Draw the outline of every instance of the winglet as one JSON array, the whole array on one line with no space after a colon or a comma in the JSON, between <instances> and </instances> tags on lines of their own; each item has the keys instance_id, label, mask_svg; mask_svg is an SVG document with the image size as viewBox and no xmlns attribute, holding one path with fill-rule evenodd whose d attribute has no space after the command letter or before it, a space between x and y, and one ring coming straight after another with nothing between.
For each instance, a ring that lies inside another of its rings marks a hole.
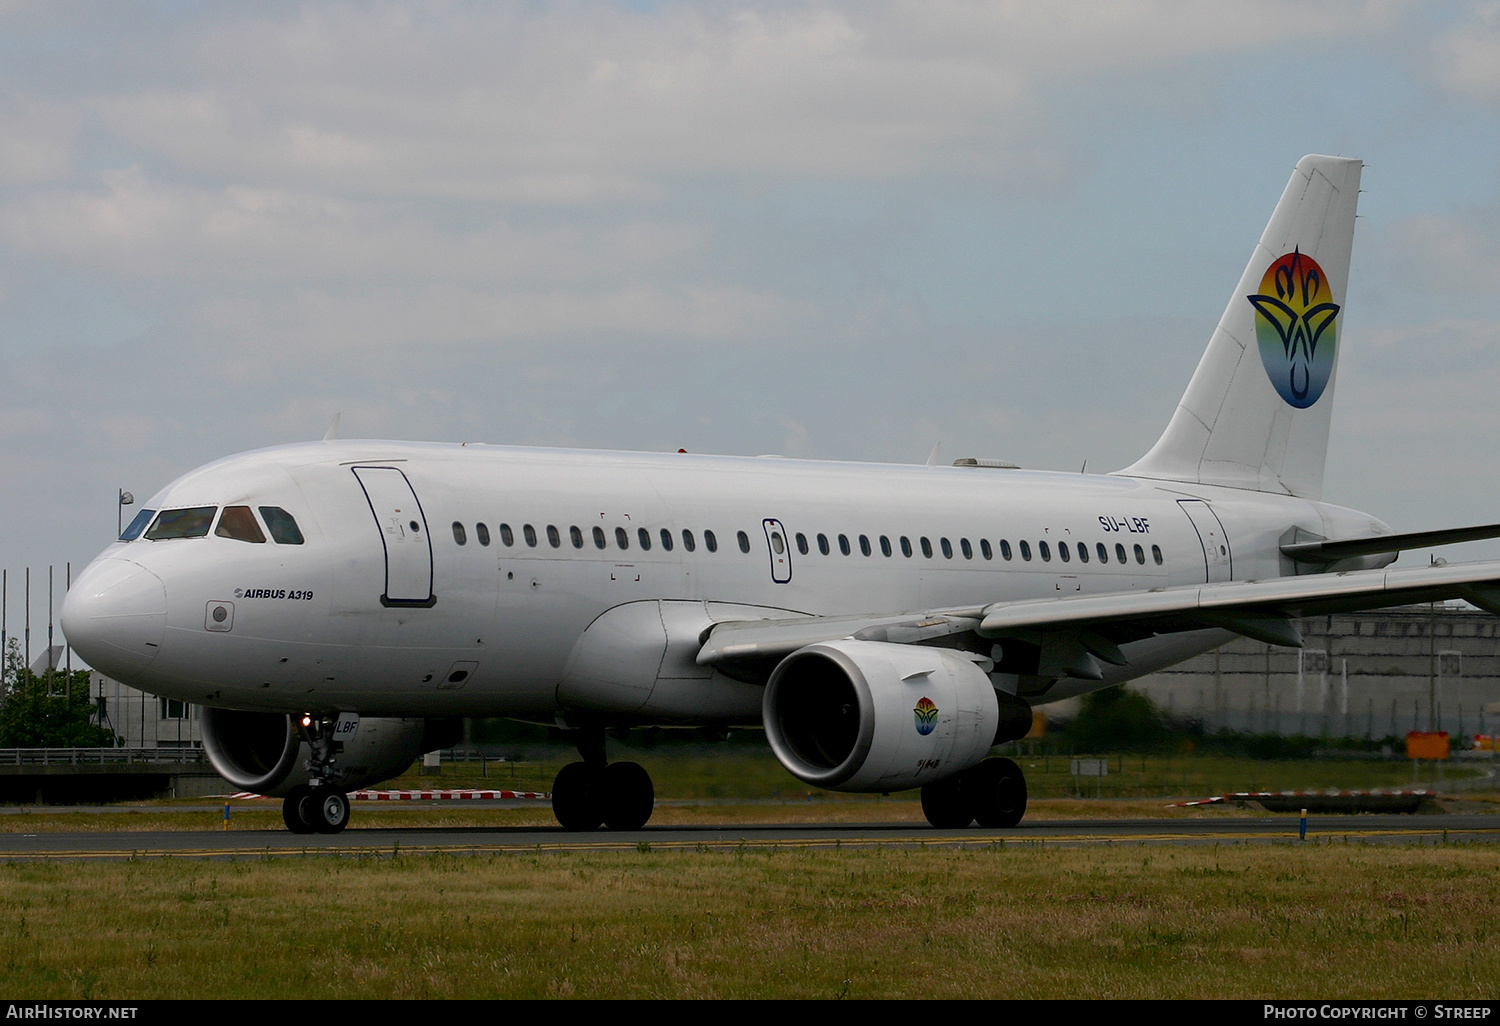
<instances>
[{"instance_id":1,"label":"winglet","mask_svg":"<svg viewBox=\"0 0 1500 1026\"><path fill-rule=\"evenodd\" d=\"M340 424L341 413L335 413L329 426L323 437L323 441L333 441L338 439L339 435L338 433Z\"/></svg>"}]
</instances>

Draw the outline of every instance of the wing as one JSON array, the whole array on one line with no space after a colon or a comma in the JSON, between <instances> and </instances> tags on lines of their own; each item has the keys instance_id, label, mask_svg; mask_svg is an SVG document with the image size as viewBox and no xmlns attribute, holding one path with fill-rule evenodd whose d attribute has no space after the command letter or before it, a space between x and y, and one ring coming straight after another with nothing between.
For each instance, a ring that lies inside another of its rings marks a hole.
<instances>
[{"instance_id":1,"label":"wing","mask_svg":"<svg viewBox=\"0 0 1500 1026\"><path fill-rule=\"evenodd\" d=\"M1103 679L1099 661L1121 667L1129 663L1119 646L1146 638L1217 627L1272 644L1301 647L1301 638L1292 621L1300 617L1458 598L1500 616L1500 560L1392 570L1368 570L1164 588L892 614L720 622L709 630L696 658L699 665L764 665L812 643L846 638L897 643L938 643L983 652L994 642L1019 641L1021 649L1037 649L1031 664L1016 670L1033 674Z\"/></svg>"}]
</instances>

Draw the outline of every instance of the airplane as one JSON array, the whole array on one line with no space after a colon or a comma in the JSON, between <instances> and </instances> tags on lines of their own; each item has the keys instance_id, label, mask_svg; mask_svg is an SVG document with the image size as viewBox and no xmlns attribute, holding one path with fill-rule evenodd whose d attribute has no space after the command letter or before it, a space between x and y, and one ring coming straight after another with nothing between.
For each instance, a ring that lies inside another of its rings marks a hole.
<instances>
[{"instance_id":1,"label":"airplane","mask_svg":"<svg viewBox=\"0 0 1500 1026\"><path fill-rule=\"evenodd\" d=\"M1299 161L1164 434L1138 462L1110 475L1037 472L978 458L931 466L325 438L233 455L188 473L161 490L75 581L60 614L67 640L95 668L132 686L201 706L204 747L215 768L236 787L279 798L290 831L336 833L349 822L347 792L399 774L418 754L454 744L461 717L507 717L561 727L581 756L558 773L552 792L555 817L568 830L637 829L649 821L656 796L641 765L607 760L605 735L649 725L764 729L773 754L794 777L822 789L886 793L920 788L923 813L935 828L1015 826L1027 808L1025 775L991 748L1029 733L1034 707L1120 684L1242 637L1296 647L1297 617L1458 597L1500 616L1500 561L1387 569L1404 549L1500 536L1500 524L1398 535L1377 517L1320 501L1362 162L1313 154Z\"/></svg>"}]
</instances>

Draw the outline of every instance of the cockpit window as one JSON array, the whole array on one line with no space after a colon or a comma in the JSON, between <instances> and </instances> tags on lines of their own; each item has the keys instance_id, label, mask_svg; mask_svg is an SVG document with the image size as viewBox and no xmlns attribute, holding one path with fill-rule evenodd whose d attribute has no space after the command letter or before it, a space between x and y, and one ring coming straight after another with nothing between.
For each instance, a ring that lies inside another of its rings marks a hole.
<instances>
[{"instance_id":1,"label":"cockpit window","mask_svg":"<svg viewBox=\"0 0 1500 1026\"><path fill-rule=\"evenodd\" d=\"M154 516L157 511L149 509L141 509L119 537L120 541L129 542L139 537Z\"/></svg>"},{"instance_id":2,"label":"cockpit window","mask_svg":"<svg viewBox=\"0 0 1500 1026\"><path fill-rule=\"evenodd\" d=\"M304 538L294 518L282 508L261 506L259 510L274 541L280 544L300 545L304 543Z\"/></svg>"},{"instance_id":3,"label":"cockpit window","mask_svg":"<svg viewBox=\"0 0 1500 1026\"><path fill-rule=\"evenodd\" d=\"M146 540L158 540L203 537L207 535L217 509L216 506L163 510L145 534Z\"/></svg>"},{"instance_id":4,"label":"cockpit window","mask_svg":"<svg viewBox=\"0 0 1500 1026\"><path fill-rule=\"evenodd\" d=\"M266 539L248 506L231 506L225 508L214 532L216 536L252 543L264 543Z\"/></svg>"}]
</instances>

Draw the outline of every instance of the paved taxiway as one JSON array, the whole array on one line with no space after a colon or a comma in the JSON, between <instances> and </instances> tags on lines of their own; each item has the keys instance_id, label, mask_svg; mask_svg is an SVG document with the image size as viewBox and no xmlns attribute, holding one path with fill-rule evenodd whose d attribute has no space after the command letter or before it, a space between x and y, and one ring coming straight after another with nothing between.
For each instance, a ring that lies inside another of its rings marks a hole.
<instances>
[{"instance_id":1,"label":"paved taxiway","mask_svg":"<svg viewBox=\"0 0 1500 1026\"><path fill-rule=\"evenodd\" d=\"M1010 830L969 829L940 831L913 824L758 825L663 827L624 832L570 833L554 827L350 829L338 835L295 835L279 830L0 833L0 860L65 859L121 859L154 857L257 858L298 855L388 856L392 854L628 850L649 846L653 850L868 846L984 846L998 843L1049 846L1211 844L1297 842L1299 821L1295 816L1188 820L1108 820L1028 821ZM1310 816L1308 842L1395 843L1500 842L1500 815L1423 815Z\"/></svg>"}]
</instances>

